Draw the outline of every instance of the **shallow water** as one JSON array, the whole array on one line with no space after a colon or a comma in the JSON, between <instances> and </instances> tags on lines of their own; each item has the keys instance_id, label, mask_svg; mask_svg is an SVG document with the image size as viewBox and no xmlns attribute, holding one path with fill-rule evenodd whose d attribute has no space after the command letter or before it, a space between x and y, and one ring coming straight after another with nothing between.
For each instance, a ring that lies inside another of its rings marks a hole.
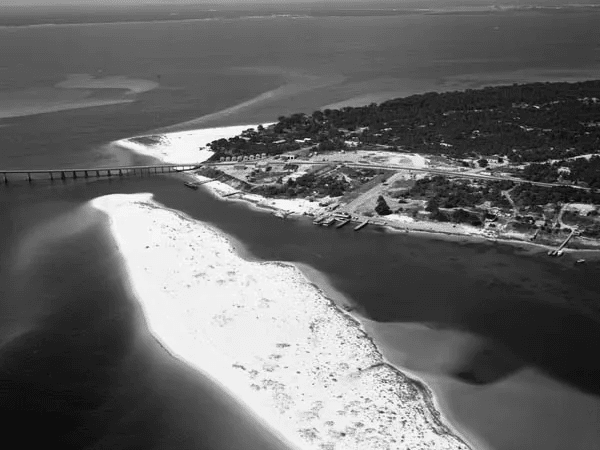
<instances>
[{"instance_id":1,"label":"shallow water","mask_svg":"<svg viewBox=\"0 0 600 450\"><path fill-rule=\"evenodd\" d=\"M2 220L2 230L22 241L24 231L15 225L31 222L37 217L71 209L87 199L112 192L154 192L157 201L214 225L232 237L240 250L254 258L300 262L325 275L333 288L359 307L359 311L381 319L403 322L414 325L375 324L372 332L387 358L436 386L442 403L459 428L465 427L493 448L517 448L524 442L560 443L577 428L580 437L594 440L597 436L594 420L600 410L596 380L600 371L597 360L581 351L600 339L600 327L597 321L567 305L566 300L590 297L598 291L594 277L599 265L574 266L569 259L553 260L501 245L460 243L367 229L355 234L351 229L333 230L314 226L307 220L282 220L232 201L219 201L200 191L185 189L180 181L166 177L152 177L143 179L104 180L99 182L67 182L33 188L24 183L9 187L16 203L29 205L20 209L3 202L3 210L12 210L12 218ZM102 250L90 241L82 252L77 242L58 251L63 266L50 267L58 280L76 280L81 277L71 270L80 266L69 259L81 258L93 265L111 266L112 256L96 254ZM523 432L504 437L517 417ZM13 282L27 283L29 289L37 288L24 273ZM114 320L102 324L128 329L130 325ZM531 394L505 396L506 387ZM27 311L33 311L40 305L33 300L25 303ZM53 198L71 198L71 202L62 204L49 202ZM534 377L522 382L522 373L534 373ZM54 304L50 312L63 311ZM102 336L107 331L94 326ZM555 397L547 396L550 387ZM472 399L477 408L468 406ZM59 349L66 342L58 340ZM103 279L98 285L107 287Z\"/></svg>"},{"instance_id":2,"label":"shallow water","mask_svg":"<svg viewBox=\"0 0 600 450\"><path fill-rule=\"evenodd\" d=\"M10 230L5 220L0 220L0 228L9 241L20 242L11 249L2 248L2 295L0 327L0 392L7 436L25 423L36 426L37 432L24 435L19 431L19 440L24 446L52 442L64 448L183 448L218 449L232 448L269 449L288 448L281 438L249 412L214 380L170 356L149 333L139 306L130 290L127 275L123 272L121 258L110 235L103 214L72 204L45 201L36 206L13 210L13 219L24 221L33 214L43 214L48 218L29 229Z\"/></svg>"}]
</instances>

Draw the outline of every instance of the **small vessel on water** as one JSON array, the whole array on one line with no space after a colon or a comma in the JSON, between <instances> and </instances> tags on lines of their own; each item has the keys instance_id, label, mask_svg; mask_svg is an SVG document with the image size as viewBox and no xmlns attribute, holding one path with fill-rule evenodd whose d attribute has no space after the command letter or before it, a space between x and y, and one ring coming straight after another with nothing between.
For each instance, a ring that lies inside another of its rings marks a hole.
<instances>
[{"instance_id":1,"label":"small vessel on water","mask_svg":"<svg viewBox=\"0 0 600 450\"><path fill-rule=\"evenodd\" d=\"M575 264L582 264L586 262L586 260L584 259L578 259Z\"/></svg>"},{"instance_id":2,"label":"small vessel on water","mask_svg":"<svg viewBox=\"0 0 600 450\"><path fill-rule=\"evenodd\" d=\"M184 185L189 188L196 190L198 189L198 185L194 183L190 182L184 182Z\"/></svg>"}]
</instances>

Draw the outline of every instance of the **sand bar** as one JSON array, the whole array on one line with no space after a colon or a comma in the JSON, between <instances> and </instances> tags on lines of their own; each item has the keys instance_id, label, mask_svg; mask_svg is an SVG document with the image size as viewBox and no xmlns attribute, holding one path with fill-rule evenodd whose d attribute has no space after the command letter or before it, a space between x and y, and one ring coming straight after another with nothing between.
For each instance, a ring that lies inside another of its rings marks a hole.
<instances>
[{"instance_id":1,"label":"sand bar","mask_svg":"<svg viewBox=\"0 0 600 450\"><path fill-rule=\"evenodd\" d=\"M134 137L113 142L113 144L122 147L139 154L156 158L168 164L180 164L199 163L205 161L214 154L207 146L210 142L223 138L229 138L240 134L250 128L256 128L257 125L237 125L230 126L151 135Z\"/></svg>"},{"instance_id":2,"label":"sand bar","mask_svg":"<svg viewBox=\"0 0 600 450\"><path fill-rule=\"evenodd\" d=\"M388 365L371 340L354 319L340 310L294 266L282 263L246 261L237 255L230 241L209 226L155 203L149 194L105 196L94 200L92 206L106 213L110 219L111 228L151 330L159 341L175 355L219 380L261 417L291 441L306 449L464 449L469 448L441 422L428 390Z\"/></svg>"}]
</instances>

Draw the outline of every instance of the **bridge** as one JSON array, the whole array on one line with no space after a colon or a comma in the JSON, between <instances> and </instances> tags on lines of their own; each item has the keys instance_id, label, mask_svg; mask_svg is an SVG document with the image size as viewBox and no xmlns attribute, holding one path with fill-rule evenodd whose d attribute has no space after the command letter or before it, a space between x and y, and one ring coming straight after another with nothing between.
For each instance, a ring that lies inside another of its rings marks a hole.
<instances>
[{"instance_id":1,"label":"bridge","mask_svg":"<svg viewBox=\"0 0 600 450\"><path fill-rule=\"evenodd\" d=\"M31 183L35 180L60 180L86 178L116 177L153 175L184 172L196 170L201 167L201 164L165 164L163 165L129 166L104 167L76 169L70 168L46 169L0 170L0 181L7 185L10 181L25 180Z\"/></svg>"}]
</instances>

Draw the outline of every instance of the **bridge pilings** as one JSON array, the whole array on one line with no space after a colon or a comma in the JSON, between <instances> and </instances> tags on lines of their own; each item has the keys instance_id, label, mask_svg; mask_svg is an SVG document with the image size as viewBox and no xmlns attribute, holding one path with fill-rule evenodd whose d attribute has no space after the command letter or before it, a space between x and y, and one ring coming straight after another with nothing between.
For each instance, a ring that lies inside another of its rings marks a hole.
<instances>
[{"instance_id":1,"label":"bridge pilings","mask_svg":"<svg viewBox=\"0 0 600 450\"><path fill-rule=\"evenodd\" d=\"M195 170L201 166L197 164L183 165L166 165L144 166L126 166L107 168L67 169L42 169L20 170L0 170L0 184L8 184L12 180L25 180L31 184L39 180L45 180L54 181L59 179L65 181L68 179L96 178L111 177L117 176L122 177L134 175L140 176L170 173L177 173Z\"/></svg>"}]
</instances>

